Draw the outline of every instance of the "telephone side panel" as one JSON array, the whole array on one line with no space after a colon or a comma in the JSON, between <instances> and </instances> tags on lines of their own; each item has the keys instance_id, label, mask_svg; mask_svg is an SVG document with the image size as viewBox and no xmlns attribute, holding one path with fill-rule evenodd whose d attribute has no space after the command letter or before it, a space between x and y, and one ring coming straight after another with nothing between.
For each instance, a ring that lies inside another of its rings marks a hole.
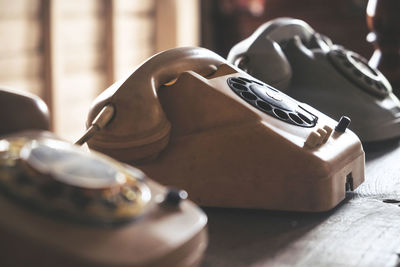
<instances>
[{"instance_id":1,"label":"telephone side panel","mask_svg":"<svg viewBox=\"0 0 400 267\"><path fill-rule=\"evenodd\" d=\"M236 95L226 84L229 75L208 80L196 74L188 72L181 75L174 85L160 89L159 97L167 117L173 125L169 144L156 160L140 165L142 169L164 184L185 188L193 200L200 205L209 206L309 211L324 211L332 208L345 197L346 176L351 173L354 179L354 189L364 180L364 155L354 134L348 131L340 137L332 139L319 149L313 150L304 147L304 141L311 130L280 121L252 107ZM347 147L346 153L351 154L354 158L343 161L344 152L338 147ZM325 116L319 120L332 123L336 123Z\"/></svg>"}]
</instances>

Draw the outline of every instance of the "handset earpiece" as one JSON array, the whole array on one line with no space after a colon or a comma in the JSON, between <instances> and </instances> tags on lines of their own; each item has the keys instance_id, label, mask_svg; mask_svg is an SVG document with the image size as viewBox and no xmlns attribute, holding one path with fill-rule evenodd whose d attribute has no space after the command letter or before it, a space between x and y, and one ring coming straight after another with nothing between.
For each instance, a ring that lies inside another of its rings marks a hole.
<instances>
[{"instance_id":1,"label":"handset earpiece","mask_svg":"<svg viewBox=\"0 0 400 267\"><path fill-rule=\"evenodd\" d=\"M88 127L104 107L111 105L114 108L111 121L87 142L90 148L104 152L111 156L117 156L120 161L131 162L156 157L164 148L168 144L171 126L165 115L158 99L157 91L160 86L176 78L180 73L190 70L205 75L211 75L217 67L223 63L225 59L206 49L200 48L185 47L162 52L152 57L141 65L125 80L119 81L103 92L94 102L90 110L87 121Z\"/></svg>"},{"instance_id":2,"label":"handset earpiece","mask_svg":"<svg viewBox=\"0 0 400 267\"><path fill-rule=\"evenodd\" d=\"M261 33L253 42L251 37L234 46L228 56L228 61L253 76L263 81L268 81L268 84L284 92L288 86L292 75L291 67L280 46L274 41L268 38L269 37Z\"/></svg>"},{"instance_id":3,"label":"handset earpiece","mask_svg":"<svg viewBox=\"0 0 400 267\"><path fill-rule=\"evenodd\" d=\"M43 100L36 96L28 93L4 88L0 88L0 136L24 130L32 129L43 130L49 130L50 126L48 109ZM11 110L13 114L9 114Z\"/></svg>"},{"instance_id":4,"label":"handset earpiece","mask_svg":"<svg viewBox=\"0 0 400 267\"><path fill-rule=\"evenodd\" d=\"M248 38L235 45L230 51L227 59L231 63L237 66L251 75L259 79L280 90L285 91L289 86L290 81L292 77L292 70L289 62L281 48L296 35L303 41L308 42L313 38L314 31L310 26L303 21L285 17L273 20L262 25Z\"/></svg>"},{"instance_id":5,"label":"handset earpiece","mask_svg":"<svg viewBox=\"0 0 400 267\"><path fill-rule=\"evenodd\" d=\"M315 32L307 23L301 20L285 17L281 18L275 19L266 23L258 28L263 30L263 34L272 40L280 44L285 41L289 40L295 36L299 36L300 39L307 42L311 39ZM256 33L259 31L257 30L254 32Z\"/></svg>"}]
</instances>

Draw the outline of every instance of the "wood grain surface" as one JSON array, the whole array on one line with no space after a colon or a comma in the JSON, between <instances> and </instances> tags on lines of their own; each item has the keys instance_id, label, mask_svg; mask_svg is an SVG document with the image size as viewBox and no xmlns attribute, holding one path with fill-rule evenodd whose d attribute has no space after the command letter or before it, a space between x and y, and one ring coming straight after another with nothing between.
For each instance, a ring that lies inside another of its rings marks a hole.
<instances>
[{"instance_id":1,"label":"wood grain surface","mask_svg":"<svg viewBox=\"0 0 400 267\"><path fill-rule=\"evenodd\" d=\"M202 266L250 266L254 267L259 266L400 266L400 148L397 143L375 151L366 153L366 181L353 192L348 193L345 200L333 210L323 213L305 213L277 212L258 210L247 210L207 208L205 210L209 217L209 226L210 242Z\"/></svg>"}]
</instances>

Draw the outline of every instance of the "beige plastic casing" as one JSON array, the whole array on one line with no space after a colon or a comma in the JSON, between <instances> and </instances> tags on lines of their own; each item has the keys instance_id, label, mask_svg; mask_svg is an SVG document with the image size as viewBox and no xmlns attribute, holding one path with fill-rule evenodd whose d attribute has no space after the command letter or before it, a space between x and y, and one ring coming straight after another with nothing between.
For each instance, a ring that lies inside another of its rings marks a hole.
<instances>
[{"instance_id":1,"label":"beige plastic casing","mask_svg":"<svg viewBox=\"0 0 400 267\"><path fill-rule=\"evenodd\" d=\"M207 241L207 232L205 227L207 220L205 215L189 201L184 201L181 205L180 210L170 211L155 206L151 213L146 214L135 222L118 227L103 228L99 227L92 227L54 220L23 209L1 196L0 201L0 209L3 214L8 214L0 219L0 233L2 237L0 243L0 248L2 252L2 256L0 260L1 266L23 266L28 263L37 266L146 266L198 266L206 249ZM151 181L149 185L153 191L159 191L162 187Z\"/></svg>"},{"instance_id":2,"label":"beige plastic casing","mask_svg":"<svg viewBox=\"0 0 400 267\"><path fill-rule=\"evenodd\" d=\"M32 210L0 194L0 211L4 216L0 216L0 249L2 253L0 260L0 266L24 266L28 264L35 266L135 266L145 267L156 266L186 267L199 265L206 248L208 240L206 227L207 221L206 215L189 200L183 200L178 207L159 204L166 192L166 188L148 178L144 179L151 192L151 199L143 214L136 218L131 222L113 226L98 226L57 219Z\"/></svg>"},{"instance_id":3,"label":"beige plastic casing","mask_svg":"<svg viewBox=\"0 0 400 267\"><path fill-rule=\"evenodd\" d=\"M215 54L207 50L198 48L183 48L168 51L153 57L136 70L128 79L115 85L98 98L90 115L88 122L95 116L96 111L107 103L112 103L116 109L115 120L110 123L103 132L89 141L89 147L103 152L125 162L131 163L147 159L139 167L162 184L171 185L187 190L192 200L201 205L206 206L302 211L325 211L334 207L345 198L345 183L352 181L353 190L364 181L364 153L359 138L348 129L343 133L333 132L325 142L312 146L305 145L308 137L324 127L335 128L337 122L303 103L299 103L319 118L317 124L311 128L299 127L277 119L250 105L231 90L226 81L231 77L242 77L253 80L255 78L232 66ZM139 93L151 92L158 111L163 112L159 117L167 119L171 127L170 134L164 135L163 148L154 149L154 143L138 142L134 148L131 141L125 148L118 142L113 142L118 135L125 136L134 134L129 127L136 127L141 134L140 121L135 121L136 116L153 123L153 118L135 107L147 104L152 108L152 102L144 98L132 97ZM180 69L180 73L173 73L174 65L183 62L189 67L187 55L194 52L210 59L205 63L215 62L217 71L211 75L197 74L195 70L201 68L200 62L191 61L194 71L187 71ZM152 69L160 69L160 63L172 73L166 81L178 78L172 85L162 86L158 83L141 83L141 75L143 81L153 74ZM117 116L131 116L131 126L122 127ZM122 92L129 106L119 105L118 100ZM117 125L114 129L114 121Z\"/></svg>"}]
</instances>

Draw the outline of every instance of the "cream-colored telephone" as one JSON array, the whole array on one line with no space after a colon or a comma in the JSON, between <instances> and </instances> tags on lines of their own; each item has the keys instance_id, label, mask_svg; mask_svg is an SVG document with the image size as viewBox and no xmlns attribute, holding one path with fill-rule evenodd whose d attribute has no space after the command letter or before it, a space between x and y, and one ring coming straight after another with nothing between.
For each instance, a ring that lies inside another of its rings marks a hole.
<instances>
[{"instance_id":1,"label":"cream-colored telephone","mask_svg":"<svg viewBox=\"0 0 400 267\"><path fill-rule=\"evenodd\" d=\"M139 170L96 152L89 153L81 148L63 141L46 130L48 125L40 123L23 123L27 120L21 116L21 120L12 121L12 125L8 125L7 135L1 136L0 143L0 234L0 266L170 266L195 266L199 264L207 244L206 224L208 219L205 214L186 198L186 192L181 190L168 189L153 181ZM13 92L0 89L0 102L13 104L6 106L0 106L0 114L12 114L16 112L31 111L31 120L42 122L47 113L36 108L45 105L39 99ZM31 127L38 129L33 131L14 132L12 130ZM20 103L32 103L25 106Z\"/></svg>"},{"instance_id":2,"label":"cream-colored telephone","mask_svg":"<svg viewBox=\"0 0 400 267\"><path fill-rule=\"evenodd\" d=\"M322 211L331 209L345 198L346 189L354 189L364 181L364 154L359 138L347 128L349 120L346 116L337 122L308 105L299 102L231 65L211 51L201 48L177 48L157 54L145 62L129 76L117 82L105 91L95 100L88 117L88 138L81 138L80 143L88 140L88 146L127 163L140 163L140 168L161 183L186 189L194 202L207 206L306 211Z\"/></svg>"}]
</instances>

